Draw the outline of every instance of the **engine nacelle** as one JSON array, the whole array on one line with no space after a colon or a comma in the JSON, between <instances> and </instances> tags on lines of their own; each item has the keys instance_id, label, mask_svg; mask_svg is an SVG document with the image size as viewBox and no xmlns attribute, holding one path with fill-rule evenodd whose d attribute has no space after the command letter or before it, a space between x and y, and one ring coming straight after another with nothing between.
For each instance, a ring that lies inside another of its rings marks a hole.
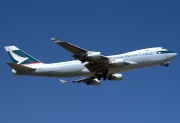
<instances>
[{"instance_id":1,"label":"engine nacelle","mask_svg":"<svg viewBox=\"0 0 180 123\"><path fill-rule=\"evenodd\" d=\"M116 80L114 81L121 80L122 80L122 74L112 74L111 80Z\"/></svg>"},{"instance_id":2,"label":"engine nacelle","mask_svg":"<svg viewBox=\"0 0 180 123\"><path fill-rule=\"evenodd\" d=\"M87 58L94 60L100 59L101 57L101 52L89 52L87 56Z\"/></svg>"},{"instance_id":3,"label":"engine nacelle","mask_svg":"<svg viewBox=\"0 0 180 123\"><path fill-rule=\"evenodd\" d=\"M93 81L87 82L87 85L92 85L97 86L95 85L100 85L100 80L96 79L91 80Z\"/></svg>"},{"instance_id":4,"label":"engine nacelle","mask_svg":"<svg viewBox=\"0 0 180 123\"><path fill-rule=\"evenodd\" d=\"M117 66L124 66L124 64L125 64L123 59L117 59L119 60L112 61L110 64Z\"/></svg>"}]
</instances>

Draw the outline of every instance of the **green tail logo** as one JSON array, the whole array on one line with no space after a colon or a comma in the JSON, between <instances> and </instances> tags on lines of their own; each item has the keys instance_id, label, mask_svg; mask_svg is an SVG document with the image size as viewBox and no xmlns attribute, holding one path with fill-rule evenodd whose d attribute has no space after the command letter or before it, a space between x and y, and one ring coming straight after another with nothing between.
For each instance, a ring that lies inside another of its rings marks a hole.
<instances>
[{"instance_id":1,"label":"green tail logo","mask_svg":"<svg viewBox=\"0 0 180 123\"><path fill-rule=\"evenodd\" d=\"M38 60L26 53L14 46L6 46L5 48L13 62L13 63L20 64L25 64L36 63L40 63L40 61Z\"/></svg>"}]
</instances>

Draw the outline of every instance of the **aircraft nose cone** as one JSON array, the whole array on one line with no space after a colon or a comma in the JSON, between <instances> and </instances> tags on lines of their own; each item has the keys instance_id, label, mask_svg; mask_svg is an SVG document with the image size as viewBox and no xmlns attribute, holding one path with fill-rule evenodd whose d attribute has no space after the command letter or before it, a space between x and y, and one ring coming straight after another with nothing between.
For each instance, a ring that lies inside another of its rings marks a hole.
<instances>
[{"instance_id":1,"label":"aircraft nose cone","mask_svg":"<svg viewBox=\"0 0 180 123\"><path fill-rule=\"evenodd\" d=\"M175 53L175 57L179 56L177 55L179 54Z\"/></svg>"},{"instance_id":2,"label":"aircraft nose cone","mask_svg":"<svg viewBox=\"0 0 180 123\"><path fill-rule=\"evenodd\" d=\"M172 58L175 58L179 55L177 53L173 53L172 56Z\"/></svg>"}]
</instances>

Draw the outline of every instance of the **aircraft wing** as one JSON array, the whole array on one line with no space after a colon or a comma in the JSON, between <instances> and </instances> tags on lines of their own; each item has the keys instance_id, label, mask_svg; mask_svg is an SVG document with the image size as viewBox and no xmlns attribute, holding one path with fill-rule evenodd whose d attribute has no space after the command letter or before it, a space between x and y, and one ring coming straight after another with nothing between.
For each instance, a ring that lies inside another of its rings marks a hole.
<instances>
[{"instance_id":1,"label":"aircraft wing","mask_svg":"<svg viewBox=\"0 0 180 123\"><path fill-rule=\"evenodd\" d=\"M80 60L82 62L90 62L97 63L101 63L108 60L109 58L106 57L102 55L101 54L100 52L88 51L87 50L74 45L63 41L61 41L55 38L51 38L51 40L55 43L59 45L67 50L72 53L72 55L76 60Z\"/></svg>"},{"instance_id":2,"label":"aircraft wing","mask_svg":"<svg viewBox=\"0 0 180 123\"><path fill-rule=\"evenodd\" d=\"M59 40L54 38L51 38L52 41L57 44L61 46L73 54L77 54L82 53L82 54L88 52L88 51L82 48L76 46L72 44L62 41Z\"/></svg>"},{"instance_id":3,"label":"aircraft wing","mask_svg":"<svg viewBox=\"0 0 180 123\"><path fill-rule=\"evenodd\" d=\"M112 65L116 65L119 66L117 65L123 66L133 64L135 64L131 61L127 61L121 60L123 59L114 62L113 60L105 56L101 55L101 52L87 51L87 50L74 45L63 41L61 41L55 38L51 38L52 41L57 44L64 48L70 52L71 52L73 57L77 60L78 60L85 64L84 65L89 71L94 72L104 69L104 70L112 66Z\"/></svg>"},{"instance_id":4,"label":"aircraft wing","mask_svg":"<svg viewBox=\"0 0 180 123\"><path fill-rule=\"evenodd\" d=\"M100 80L99 80L93 76L89 76L91 77L84 78L77 80L73 81L74 83L78 83L83 82L87 84L88 85L100 85Z\"/></svg>"}]
</instances>

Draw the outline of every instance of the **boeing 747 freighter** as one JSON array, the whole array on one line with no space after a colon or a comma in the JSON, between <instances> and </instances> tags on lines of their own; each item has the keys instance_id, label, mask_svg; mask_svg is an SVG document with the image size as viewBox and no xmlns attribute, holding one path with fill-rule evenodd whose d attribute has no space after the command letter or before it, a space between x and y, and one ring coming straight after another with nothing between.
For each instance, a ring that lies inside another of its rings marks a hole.
<instances>
[{"instance_id":1,"label":"boeing 747 freighter","mask_svg":"<svg viewBox=\"0 0 180 123\"><path fill-rule=\"evenodd\" d=\"M169 66L170 61L177 57L177 53L173 52L162 47L158 47L150 48L143 49L116 55L106 56L102 55L101 52L90 51L60 40L53 38L51 38L52 41L62 47L69 51L76 60L71 61L54 63L46 64L41 62L35 58L26 53L15 46L6 46L5 49L8 53L13 62L7 64L13 69L12 72L15 75L26 75L37 76L56 77L60 78L69 77L84 76L86 77L72 82L77 83L83 82L89 85L100 85L100 79L107 80L105 79L112 80L122 80L122 74L118 73L121 72L141 68L160 65L163 66ZM61 80L62 83L66 82L65 80Z\"/></svg>"}]
</instances>

